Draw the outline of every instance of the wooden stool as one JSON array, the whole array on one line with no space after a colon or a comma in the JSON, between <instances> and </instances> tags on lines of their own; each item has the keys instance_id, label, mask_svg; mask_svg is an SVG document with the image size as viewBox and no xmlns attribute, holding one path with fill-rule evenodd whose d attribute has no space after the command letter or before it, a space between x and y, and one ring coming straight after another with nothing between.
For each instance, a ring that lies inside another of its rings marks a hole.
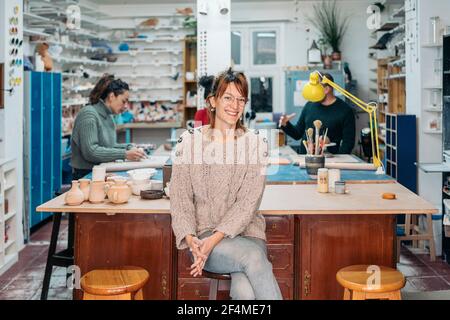
<instances>
[{"instance_id":1,"label":"wooden stool","mask_svg":"<svg viewBox=\"0 0 450 320\"><path fill-rule=\"evenodd\" d=\"M336 278L340 285L344 286L344 300L361 300L376 299L401 300L401 296L400 289L404 287L405 283L405 279L402 273L394 269L386 267L380 266L380 285L370 284L367 283L368 278L374 276L374 272L367 272L369 265L355 265L340 269L336 275Z\"/></svg>"},{"instance_id":2,"label":"wooden stool","mask_svg":"<svg viewBox=\"0 0 450 320\"><path fill-rule=\"evenodd\" d=\"M209 295L209 300L217 300L217 295L219 287L219 281L224 280L228 281L232 279L230 274L222 274L209 272L205 270L202 270L202 275L207 278L212 279L210 280Z\"/></svg>"},{"instance_id":3,"label":"wooden stool","mask_svg":"<svg viewBox=\"0 0 450 320\"><path fill-rule=\"evenodd\" d=\"M422 233L419 228L418 219L418 215L405 214L405 224L397 224L397 226L404 229L404 234L397 234L397 262L399 262L400 256L401 245L401 241L413 241L413 247L418 247L418 241L423 240L428 240L429 244L430 260L435 262L436 258L435 245L434 239L433 230L432 214L426 214L426 231Z\"/></svg>"},{"instance_id":4,"label":"wooden stool","mask_svg":"<svg viewBox=\"0 0 450 320\"><path fill-rule=\"evenodd\" d=\"M143 268L129 266L131 267L123 267L116 269L101 269L93 270L85 274L81 279L81 286L84 292L83 295L83 300L143 300L142 288L148 280L149 276L148 272Z\"/></svg>"}]
</instances>

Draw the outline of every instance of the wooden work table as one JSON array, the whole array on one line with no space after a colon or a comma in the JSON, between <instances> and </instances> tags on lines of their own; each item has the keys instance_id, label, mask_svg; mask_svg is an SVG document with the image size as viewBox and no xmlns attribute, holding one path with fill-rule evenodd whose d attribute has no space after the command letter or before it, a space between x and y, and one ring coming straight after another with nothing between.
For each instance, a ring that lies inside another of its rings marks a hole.
<instances>
[{"instance_id":1,"label":"wooden work table","mask_svg":"<svg viewBox=\"0 0 450 320\"><path fill-rule=\"evenodd\" d=\"M433 206L399 184L388 180L386 183L348 184L348 195L318 194L315 185L308 184L290 185L267 185L259 211L265 215L269 259L285 299L342 299L343 290L335 280L336 272L342 267L354 264L371 264L396 267L395 237L396 214L404 213L431 214L438 211ZM133 196L127 204L115 205L105 202L101 204L85 203L79 206L64 206L64 194L36 208L38 212L70 212L75 214L75 263L80 267L82 274L97 268L131 265L143 267L150 273L150 279L144 290L144 299L208 299L209 278L192 278L189 274L190 261L186 251L179 251L175 248L171 224L169 199L143 200ZM398 200L383 200L380 195L385 192L395 193ZM75 298L80 298L80 292L76 291Z\"/></svg>"}]
</instances>

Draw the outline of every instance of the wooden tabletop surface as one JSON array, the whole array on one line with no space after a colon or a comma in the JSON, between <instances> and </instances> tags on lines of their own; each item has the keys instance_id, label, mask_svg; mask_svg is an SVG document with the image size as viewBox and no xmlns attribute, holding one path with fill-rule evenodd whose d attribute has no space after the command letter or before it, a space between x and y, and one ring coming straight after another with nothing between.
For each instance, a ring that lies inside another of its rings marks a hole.
<instances>
[{"instance_id":1,"label":"wooden tabletop surface","mask_svg":"<svg viewBox=\"0 0 450 320\"><path fill-rule=\"evenodd\" d=\"M355 184L347 185L348 194L340 195L331 193L325 194L317 193L317 185L267 185L265 190L260 208L260 212L264 214L277 214L281 215L292 214L392 214L419 214L423 213L430 214L439 212L434 206L398 183L392 183L384 184L375 183L371 184ZM168 199L150 200L142 200L136 196L132 196L127 204L115 205L106 200L100 204L93 204L86 202L78 206L69 206L64 204L64 194L43 204L37 208L37 212L61 212L84 213L104 213L111 214L118 213L165 214L170 213L170 203ZM396 193L397 200L382 200L382 193Z\"/></svg>"}]
</instances>

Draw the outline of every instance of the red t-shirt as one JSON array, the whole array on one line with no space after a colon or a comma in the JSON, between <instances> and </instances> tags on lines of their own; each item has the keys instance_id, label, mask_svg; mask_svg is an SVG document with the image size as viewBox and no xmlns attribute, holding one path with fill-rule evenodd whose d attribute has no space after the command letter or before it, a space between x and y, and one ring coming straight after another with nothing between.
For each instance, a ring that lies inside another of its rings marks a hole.
<instances>
[{"instance_id":1,"label":"red t-shirt","mask_svg":"<svg viewBox=\"0 0 450 320\"><path fill-rule=\"evenodd\" d=\"M198 110L195 114L194 119L195 123L195 127L197 127L209 124L209 119L208 114L206 108L204 109Z\"/></svg>"}]
</instances>

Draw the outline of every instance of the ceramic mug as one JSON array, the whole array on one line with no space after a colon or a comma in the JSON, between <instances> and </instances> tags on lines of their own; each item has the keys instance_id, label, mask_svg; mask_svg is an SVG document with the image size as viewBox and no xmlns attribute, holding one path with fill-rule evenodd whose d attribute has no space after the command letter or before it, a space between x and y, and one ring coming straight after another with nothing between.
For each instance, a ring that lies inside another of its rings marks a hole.
<instances>
[{"instance_id":1,"label":"ceramic mug","mask_svg":"<svg viewBox=\"0 0 450 320\"><path fill-rule=\"evenodd\" d=\"M92 203L100 203L104 201L106 193L105 192L105 182L103 181L92 181L90 187L89 197L89 201Z\"/></svg>"},{"instance_id":2,"label":"ceramic mug","mask_svg":"<svg viewBox=\"0 0 450 320\"><path fill-rule=\"evenodd\" d=\"M92 172L92 181L105 181L106 172L106 168L104 167L98 166L94 166Z\"/></svg>"}]
</instances>

